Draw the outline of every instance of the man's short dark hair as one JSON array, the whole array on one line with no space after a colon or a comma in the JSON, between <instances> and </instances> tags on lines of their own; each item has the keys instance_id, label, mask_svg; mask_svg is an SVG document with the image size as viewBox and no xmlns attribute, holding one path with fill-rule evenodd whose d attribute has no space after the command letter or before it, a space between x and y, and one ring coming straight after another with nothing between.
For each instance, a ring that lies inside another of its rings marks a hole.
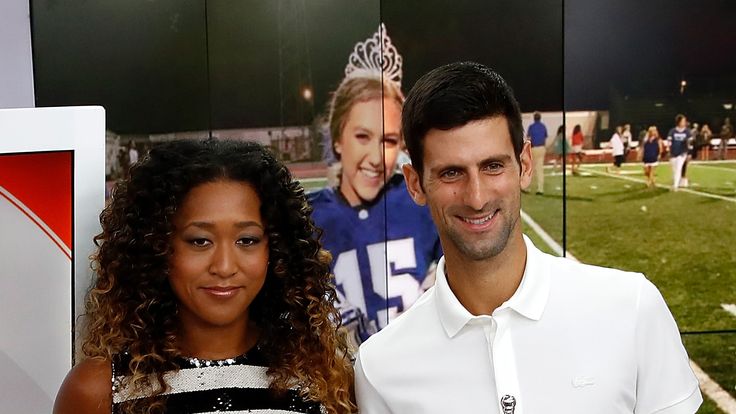
<instances>
[{"instance_id":1,"label":"man's short dark hair","mask_svg":"<svg viewBox=\"0 0 736 414\"><path fill-rule=\"evenodd\" d=\"M423 170L423 158L424 138L430 129L449 130L476 121L496 116L504 116L507 120L516 159L519 160L524 140L520 109L512 90L500 75L484 65L472 62L456 62L439 67L427 73L418 80L407 96L402 115L402 127L404 138L414 167L421 177Z\"/></svg>"}]
</instances>

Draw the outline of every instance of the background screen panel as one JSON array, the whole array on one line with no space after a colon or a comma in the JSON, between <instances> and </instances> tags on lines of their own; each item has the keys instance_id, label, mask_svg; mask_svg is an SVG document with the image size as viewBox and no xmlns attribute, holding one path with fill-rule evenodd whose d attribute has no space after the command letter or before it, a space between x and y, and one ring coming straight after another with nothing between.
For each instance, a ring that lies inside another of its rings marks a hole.
<instances>
[{"instance_id":1,"label":"background screen panel","mask_svg":"<svg viewBox=\"0 0 736 414\"><path fill-rule=\"evenodd\" d=\"M568 0L565 4L565 108L568 113L589 112L596 119L592 127L585 132L584 156L580 174L567 179L567 249L584 262L644 273L660 290L681 330L689 356L724 392L732 407L736 407L736 365L733 359L736 334L736 217L736 142L727 144L734 135L736 88L736 55L723 51L736 49L736 38L728 33L736 14L736 4L731 2L682 0L672 4ZM675 125L676 114L686 115L692 133L688 164L683 174L688 180L674 192L674 171L667 150L651 169L653 182L648 185L641 151L648 130L653 126L664 140ZM610 141L618 126L628 126L632 138L626 139L627 149L621 169L613 166ZM723 412L712 408L715 400L706 402L702 412ZM706 398L717 398L707 392L715 387L702 386ZM568 128L579 122L568 120ZM701 386L709 381L701 377Z\"/></svg>"},{"instance_id":2,"label":"background screen panel","mask_svg":"<svg viewBox=\"0 0 736 414\"><path fill-rule=\"evenodd\" d=\"M50 412L59 385L71 365L73 301L72 184L73 151L15 154L0 154L0 220L3 229L0 234L0 325L0 363L4 368L0 372L0 412Z\"/></svg>"}]
</instances>

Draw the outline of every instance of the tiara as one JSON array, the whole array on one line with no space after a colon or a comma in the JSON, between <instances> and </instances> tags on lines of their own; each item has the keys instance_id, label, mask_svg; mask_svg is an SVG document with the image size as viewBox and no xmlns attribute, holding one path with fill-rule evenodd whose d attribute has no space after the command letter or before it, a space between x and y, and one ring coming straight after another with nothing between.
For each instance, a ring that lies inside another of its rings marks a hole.
<instances>
[{"instance_id":1,"label":"tiara","mask_svg":"<svg viewBox=\"0 0 736 414\"><path fill-rule=\"evenodd\" d=\"M349 57L348 63L345 69L345 78L382 75L400 85L402 80L402 58L386 32L385 24L381 23L378 31L373 34L370 38L356 44L353 51Z\"/></svg>"}]
</instances>

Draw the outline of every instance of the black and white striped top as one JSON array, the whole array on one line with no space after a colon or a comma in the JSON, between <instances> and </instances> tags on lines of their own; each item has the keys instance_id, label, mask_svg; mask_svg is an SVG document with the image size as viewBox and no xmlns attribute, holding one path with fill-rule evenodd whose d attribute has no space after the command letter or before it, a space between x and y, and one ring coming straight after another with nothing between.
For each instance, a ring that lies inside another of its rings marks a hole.
<instances>
[{"instance_id":1,"label":"black and white striped top","mask_svg":"<svg viewBox=\"0 0 736 414\"><path fill-rule=\"evenodd\" d=\"M192 358L181 358L177 362L181 370L165 373L164 377L170 389L164 393L168 413L209 413L220 412L262 414L321 414L325 412L320 404L304 400L296 390L289 390L278 394L268 388L270 383L267 373L267 365L261 352L256 347L243 355L236 358L215 361ZM113 402L112 413L120 413L120 404L134 399L147 398L151 393L135 391L122 380L129 374L128 365L131 356L125 353L118 356L112 364L113 374Z\"/></svg>"}]
</instances>

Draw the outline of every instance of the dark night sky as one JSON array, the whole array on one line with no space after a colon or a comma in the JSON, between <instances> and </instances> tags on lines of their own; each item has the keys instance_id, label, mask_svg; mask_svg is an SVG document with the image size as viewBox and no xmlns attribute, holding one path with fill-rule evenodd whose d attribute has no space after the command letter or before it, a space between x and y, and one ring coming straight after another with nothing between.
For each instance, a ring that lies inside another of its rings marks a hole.
<instances>
[{"instance_id":1,"label":"dark night sky","mask_svg":"<svg viewBox=\"0 0 736 414\"><path fill-rule=\"evenodd\" d=\"M625 94L645 89L651 94L670 95L678 93L680 79L689 80L688 88L706 93L721 93L736 97L736 90L719 90L719 79L736 76L736 2L729 0L621 0L617 1L599 0L565 0L565 69L565 106L567 110L590 109L607 109L610 84ZM713 80L709 85L697 84L702 80Z\"/></svg>"},{"instance_id":2,"label":"dark night sky","mask_svg":"<svg viewBox=\"0 0 736 414\"><path fill-rule=\"evenodd\" d=\"M438 65L457 60L476 60L497 69L512 85L524 111L562 109L563 83L566 109L607 109L610 85L625 89L643 83L668 88L683 76L713 77L736 73L736 38L731 27L736 18L736 2L725 0L659 0L653 1L565 0L563 13L562 0L517 1L439 0L306 0L302 9L295 0L112 0L31 0L36 98L39 106L83 104L102 104L107 109L108 128L119 133L147 133L280 125L282 104L279 88L279 24L285 28L284 73L288 86L284 93L285 124L306 123L323 110L326 100L341 78L347 58L355 42L371 35L382 19L404 60L404 90L408 90L421 74ZM300 86L312 84L315 95L313 107L298 97Z\"/></svg>"}]
</instances>

